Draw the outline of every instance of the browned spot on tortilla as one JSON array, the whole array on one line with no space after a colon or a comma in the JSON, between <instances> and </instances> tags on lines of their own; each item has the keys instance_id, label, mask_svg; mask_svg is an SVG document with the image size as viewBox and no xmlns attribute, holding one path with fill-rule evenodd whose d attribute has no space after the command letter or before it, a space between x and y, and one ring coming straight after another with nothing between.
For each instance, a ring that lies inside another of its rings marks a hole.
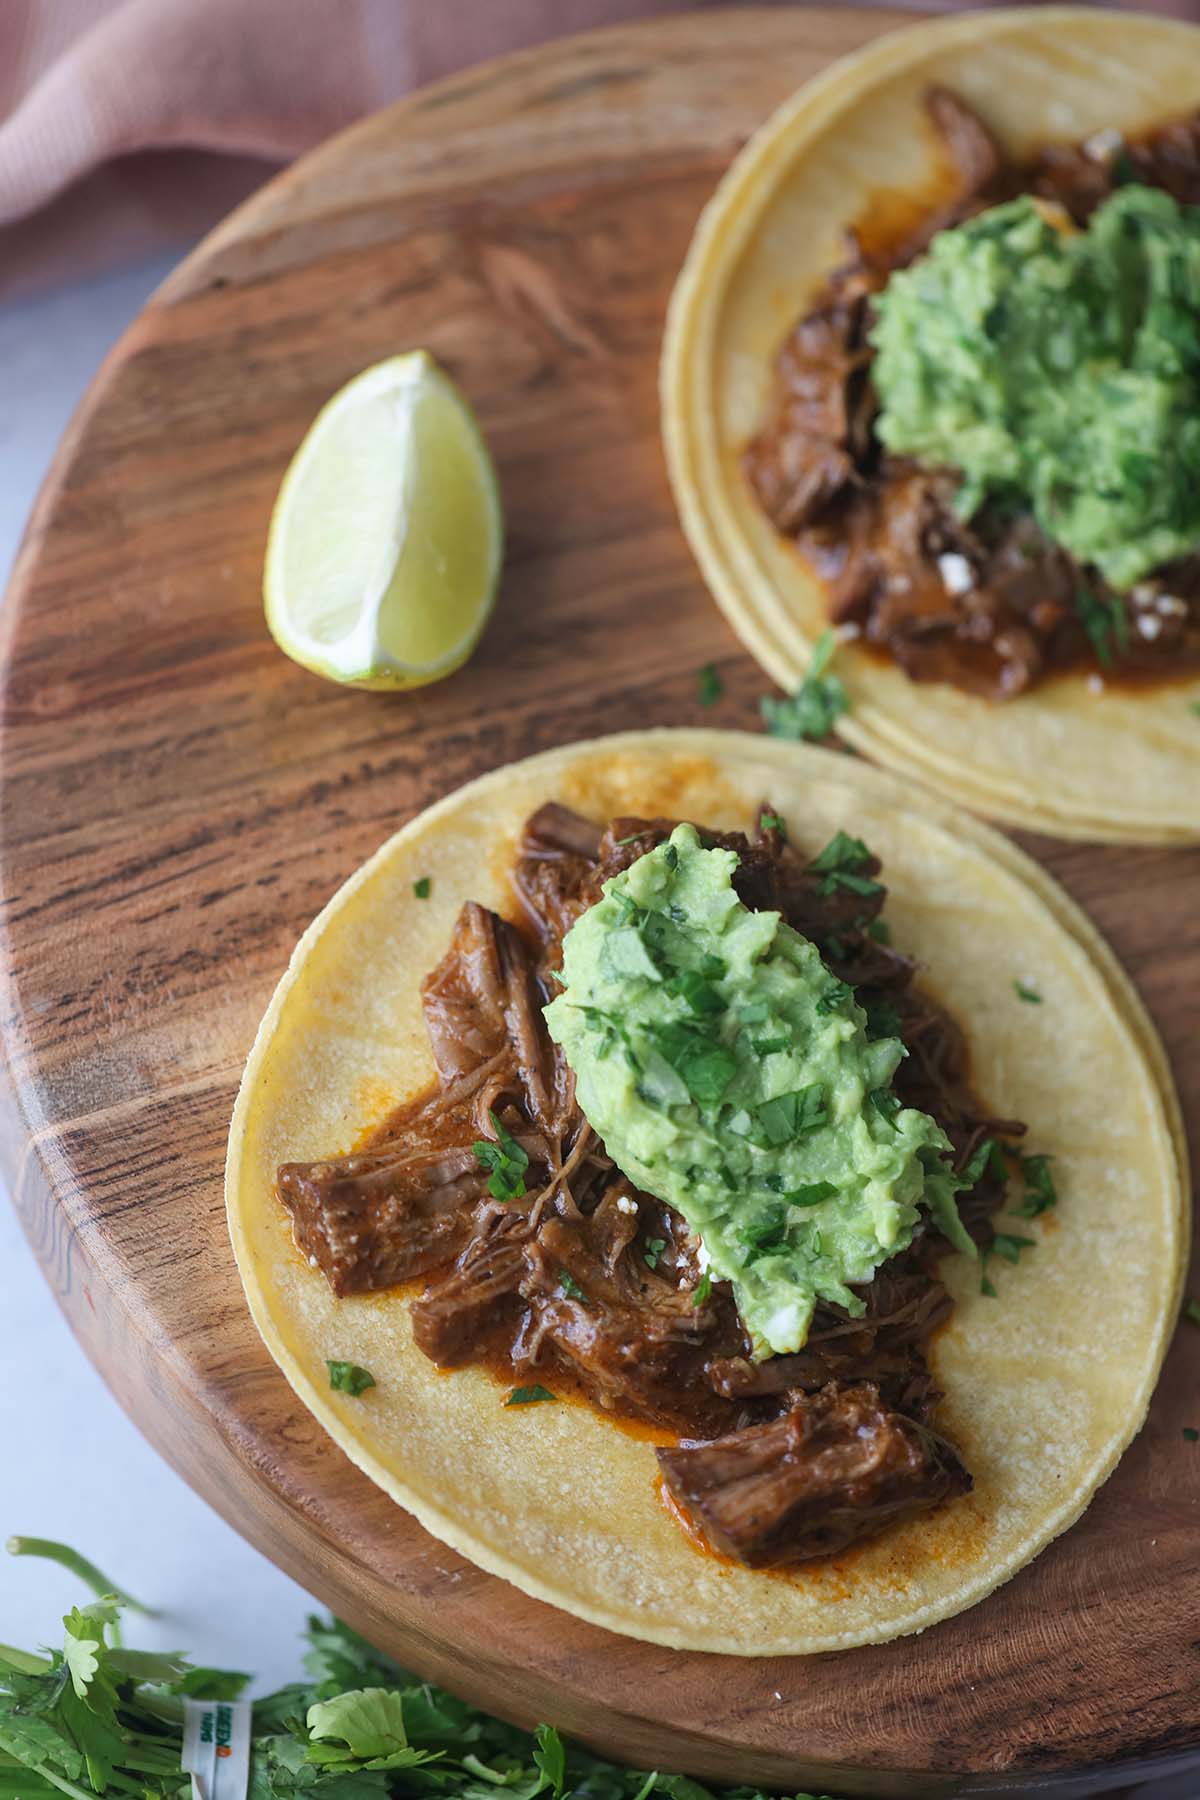
<instances>
[{"instance_id":1,"label":"browned spot on tortilla","mask_svg":"<svg viewBox=\"0 0 1200 1800\"><path fill-rule=\"evenodd\" d=\"M718 828L744 823L745 801L710 757L677 754L665 747L650 763L643 748L638 754L616 750L563 771L557 798L592 819L604 822L618 815L667 816L710 824Z\"/></svg>"}]
</instances>

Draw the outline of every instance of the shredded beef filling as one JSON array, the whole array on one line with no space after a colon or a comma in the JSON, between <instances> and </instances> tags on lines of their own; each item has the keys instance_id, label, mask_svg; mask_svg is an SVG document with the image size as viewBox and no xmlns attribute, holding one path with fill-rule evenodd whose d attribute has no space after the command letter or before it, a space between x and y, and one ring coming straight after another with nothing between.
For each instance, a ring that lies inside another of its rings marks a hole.
<instances>
[{"instance_id":1,"label":"shredded beef filling","mask_svg":"<svg viewBox=\"0 0 1200 1800\"><path fill-rule=\"evenodd\" d=\"M1027 164L1012 163L966 104L944 88L933 88L925 103L955 176L951 198L900 242L868 245L865 233L850 232L851 260L831 277L784 344L777 359L771 417L744 454L745 469L762 505L781 533L793 538L830 589L832 620L857 627L867 643L889 654L914 681L944 681L996 701L1012 698L1057 669L1102 666L1078 605L1081 591L1125 615L1125 628L1105 643L1105 668L1162 677L1200 665L1200 555L1182 558L1123 595L1044 536L1032 519L987 503L968 523L952 509L958 475L883 452L872 428L878 405L871 383L872 350L867 341L871 297L924 250L934 233L1025 192L1059 202L1081 226L1122 180L1162 187L1183 204L1200 204L1200 115L1171 123L1135 144L1099 137L1075 148L1049 147Z\"/></svg>"},{"instance_id":2,"label":"shredded beef filling","mask_svg":"<svg viewBox=\"0 0 1200 1800\"><path fill-rule=\"evenodd\" d=\"M442 1369L480 1362L510 1380L577 1394L615 1416L668 1429L681 1442L657 1453L664 1483L714 1547L758 1568L824 1556L971 1486L959 1455L929 1427L939 1397L925 1349L952 1306L936 1267L947 1246L930 1223L862 1289L863 1317L822 1303L803 1351L756 1362L727 1284L716 1282L698 1307L696 1243L682 1217L623 1177L577 1107L572 1074L541 1023L568 929L610 878L669 835L675 821L616 818L604 832L564 808L548 804L527 821L513 878L525 929L472 902L462 908L446 958L424 980L421 996L438 1075L436 1088L396 1114L361 1152L279 1169L278 1188L300 1247L340 1296L425 1280L410 1309L416 1345ZM902 1102L933 1114L964 1167L984 1137L1019 1140L1023 1124L984 1117L967 1087L965 1044L955 1024L913 985L914 965L870 931L885 896L824 889L773 828L750 836L704 832L704 840L738 853L737 890L747 907L779 909L854 989L876 1033L900 1035L909 1051L893 1083ZM471 1144L493 1133L493 1113L529 1157L523 1197L496 1199ZM1004 1184L990 1166L960 1205L971 1235L986 1243Z\"/></svg>"}]
</instances>

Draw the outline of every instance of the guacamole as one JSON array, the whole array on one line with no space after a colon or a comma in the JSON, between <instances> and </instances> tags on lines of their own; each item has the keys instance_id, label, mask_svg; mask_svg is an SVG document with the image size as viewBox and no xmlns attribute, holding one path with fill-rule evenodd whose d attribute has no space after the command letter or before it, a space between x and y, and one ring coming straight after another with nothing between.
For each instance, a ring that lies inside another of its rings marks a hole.
<instances>
[{"instance_id":1,"label":"guacamole","mask_svg":"<svg viewBox=\"0 0 1200 1800\"><path fill-rule=\"evenodd\" d=\"M603 898L582 915L564 939L563 990L544 1010L549 1030L575 1073L580 1106L623 1174L677 1210L700 1238L712 1277L732 1281L738 1309L760 1356L802 1348L818 1297L863 1312L849 1285L869 1282L880 1263L907 1246L922 1206L958 1247L974 1252L957 1214L947 1138L928 1115L901 1106L889 1084L905 1051L897 1038L869 1039L851 988L828 972L816 948L772 911L750 911L731 885L738 858L730 849L704 848L694 826L681 823L668 839L604 885Z\"/></svg>"},{"instance_id":2,"label":"guacamole","mask_svg":"<svg viewBox=\"0 0 1200 1800\"><path fill-rule=\"evenodd\" d=\"M968 518L987 497L1029 510L1046 533L1123 592L1151 570L1200 545L1200 207L1182 206L1166 192L1130 184L1100 206L1083 232L1046 203L1023 196L935 236L926 255L893 276L875 302L873 377L882 405L876 432L888 450L963 472L957 510Z\"/></svg>"}]
</instances>

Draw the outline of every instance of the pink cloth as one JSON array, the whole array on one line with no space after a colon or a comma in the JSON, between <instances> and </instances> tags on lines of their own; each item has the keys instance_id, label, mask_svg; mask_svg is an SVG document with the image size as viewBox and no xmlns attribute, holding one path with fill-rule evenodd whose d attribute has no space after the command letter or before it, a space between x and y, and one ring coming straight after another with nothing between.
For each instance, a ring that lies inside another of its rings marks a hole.
<instances>
[{"instance_id":1,"label":"pink cloth","mask_svg":"<svg viewBox=\"0 0 1200 1800\"><path fill-rule=\"evenodd\" d=\"M696 0L0 0L0 291L125 257L157 243L192 238L260 180L269 165L284 162L360 115L417 86L472 62L552 37L653 13L684 11ZM1159 11L1200 12L1200 0L1159 0Z\"/></svg>"}]
</instances>

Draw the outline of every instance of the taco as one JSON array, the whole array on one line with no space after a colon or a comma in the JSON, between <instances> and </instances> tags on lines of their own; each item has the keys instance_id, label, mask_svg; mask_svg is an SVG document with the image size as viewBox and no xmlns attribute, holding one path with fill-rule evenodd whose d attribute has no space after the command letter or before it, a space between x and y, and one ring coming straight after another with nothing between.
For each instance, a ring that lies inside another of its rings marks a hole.
<instances>
[{"instance_id":1,"label":"taco","mask_svg":"<svg viewBox=\"0 0 1200 1800\"><path fill-rule=\"evenodd\" d=\"M524 1590L610 1629L673 1646L751 1655L823 1651L915 1632L981 1599L1078 1517L1142 1422L1179 1300L1186 1244L1181 1135L1158 1040L1110 954L1045 873L989 831L852 758L720 732L656 732L553 751L475 782L410 823L349 881L301 940L252 1048L231 1126L225 1191L234 1250L257 1326L289 1382L348 1455L437 1536Z\"/></svg>"},{"instance_id":2,"label":"taco","mask_svg":"<svg viewBox=\"0 0 1200 1800\"><path fill-rule=\"evenodd\" d=\"M784 686L795 687L832 631L849 708L837 728L855 746L991 816L1064 835L1131 841L1193 840L1200 832L1200 124L1194 26L1053 6L960 17L892 33L819 77L767 122L739 156L704 213L670 306L661 379L664 442L681 521L711 590L750 649Z\"/></svg>"}]
</instances>

